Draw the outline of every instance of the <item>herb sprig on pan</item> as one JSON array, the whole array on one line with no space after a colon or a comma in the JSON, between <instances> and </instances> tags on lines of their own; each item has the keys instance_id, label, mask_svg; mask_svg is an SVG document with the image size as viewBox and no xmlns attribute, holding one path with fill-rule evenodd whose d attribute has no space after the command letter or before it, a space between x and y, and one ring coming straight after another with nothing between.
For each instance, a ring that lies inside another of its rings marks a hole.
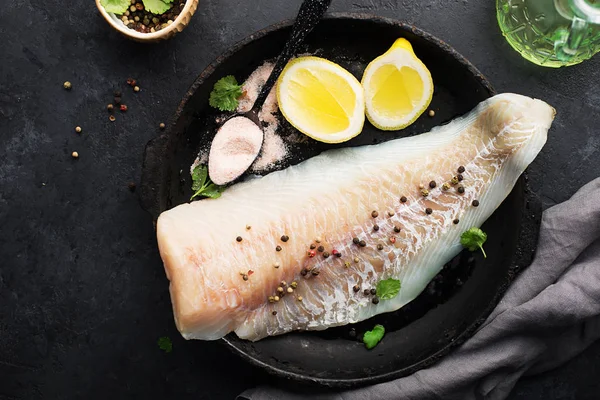
<instances>
[{"instance_id":1,"label":"herb sprig on pan","mask_svg":"<svg viewBox=\"0 0 600 400\"><path fill-rule=\"evenodd\" d=\"M216 82L210 95L209 102L210 106L218 109L221 111L235 111L238 105L238 100L242 95L242 86L238 84L235 76L229 75Z\"/></svg>"},{"instance_id":2,"label":"herb sprig on pan","mask_svg":"<svg viewBox=\"0 0 600 400\"><path fill-rule=\"evenodd\" d=\"M397 296L400 290L401 286L401 282L396 279L391 278L379 281L376 288L376 293L378 297L382 300L389 300Z\"/></svg>"},{"instance_id":3,"label":"herb sprig on pan","mask_svg":"<svg viewBox=\"0 0 600 400\"><path fill-rule=\"evenodd\" d=\"M377 324L373 329L373 330L365 332L363 336L363 342L367 349L372 349L381 341L384 336L385 332L385 328L381 325Z\"/></svg>"},{"instance_id":4,"label":"herb sprig on pan","mask_svg":"<svg viewBox=\"0 0 600 400\"><path fill-rule=\"evenodd\" d=\"M208 176L208 170L206 165L199 165L194 168L192 175L192 190L195 192L190 199L190 201L198 197L203 197L216 198L220 197L224 189L224 187L216 185L212 182Z\"/></svg>"},{"instance_id":5,"label":"herb sprig on pan","mask_svg":"<svg viewBox=\"0 0 600 400\"><path fill-rule=\"evenodd\" d=\"M470 251L474 251L480 248L485 258L488 258L482 246L486 242L487 238L487 234L480 229L476 227L472 227L461 235L461 244Z\"/></svg>"},{"instance_id":6,"label":"herb sprig on pan","mask_svg":"<svg viewBox=\"0 0 600 400\"><path fill-rule=\"evenodd\" d=\"M172 350L172 342L170 338L168 337L160 337L157 342L159 348L169 354Z\"/></svg>"}]
</instances>

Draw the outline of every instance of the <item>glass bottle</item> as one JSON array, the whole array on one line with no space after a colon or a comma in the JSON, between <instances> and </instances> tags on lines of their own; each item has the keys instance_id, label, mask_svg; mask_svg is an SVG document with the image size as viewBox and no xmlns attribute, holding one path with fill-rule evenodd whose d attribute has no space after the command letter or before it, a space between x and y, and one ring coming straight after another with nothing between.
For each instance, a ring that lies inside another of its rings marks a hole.
<instances>
[{"instance_id":1,"label":"glass bottle","mask_svg":"<svg viewBox=\"0 0 600 400\"><path fill-rule=\"evenodd\" d=\"M541 66L550 67L559 67L577 64L592 57L596 53L600 51L600 0L496 0L498 22L503 34L511 46L516 50L526 59Z\"/></svg>"}]
</instances>

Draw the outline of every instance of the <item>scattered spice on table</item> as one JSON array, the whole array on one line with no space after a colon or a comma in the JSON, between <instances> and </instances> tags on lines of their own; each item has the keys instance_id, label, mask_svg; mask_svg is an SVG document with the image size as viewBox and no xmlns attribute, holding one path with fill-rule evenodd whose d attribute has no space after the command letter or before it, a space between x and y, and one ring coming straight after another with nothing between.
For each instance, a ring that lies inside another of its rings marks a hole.
<instances>
[{"instance_id":1,"label":"scattered spice on table","mask_svg":"<svg viewBox=\"0 0 600 400\"><path fill-rule=\"evenodd\" d=\"M474 207L478 207L480 203L478 200L473 200L472 204Z\"/></svg>"},{"instance_id":2,"label":"scattered spice on table","mask_svg":"<svg viewBox=\"0 0 600 400\"><path fill-rule=\"evenodd\" d=\"M73 151L72 154L72 158L73 158L77 159L79 156L78 152L77 151Z\"/></svg>"},{"instance_id":3,"label":"scattered spice on table","mask_svg":"<svg viewBox=\"0 0 600 400\"><path fill-rule=\"evenodd\" d=\"M402 196L400 199L400 202L405 203L407 202L407 198L406 196Z\"/></svg>"},{"instance_id":4,"label":"scattered spice on table","mask_svg":"<svg viewBox=\"0 0 600 400\"><path fill-rule=\"evenodd\" d=\"M433 110L429 110L428 114L430 118L431 117L434 117L435 115L435 111Z\"/></svg>"},{"instance_id":5,"label":"scattered spice on table","mask_svg":"<svg viewBox=\"0 0 600 400\"><path fill-rule=\"evenodd\" d=\"M159 129L164 130L166 126L165 123L161 122L159 125Z\"/></svg>"},{"instance_id":6,"label":"scattered spice on table","mask_svg":"<svg viewBox=\"0 0 600 400\"><path fill-rule=\"evenodd\" d=\"M458 173L462 173L461 174L465 172L465 167L463 166L459 166L458 171L457 169Z\"/></svg>"},{"instance_id":7,"label":"scattered spice on table","mask_svg":"<svg viewBox=\"0 0 600 400\"><path fill-rule=\"evenodd\" d=\"M72 89L72 85L71 82L67 81L65 83L64 81L63 88L66 90L70 90Z\"/></svg>"},{"instance_id":8,"label":"scattered spice on table","mask_svg":"<svg viewBox=\"0 0 600 400\"><path fill-rule=\"evenodd\" d=\"M430 208L426 208L425 212L429 215L433 213L431 212L434 211Z\"/></svg>"},{"instance_id":9,"label":"scattered spice on table","mask_svg":"<svg viewBox=\"0 0 600 400\"><path fill-rule=\"evenodd\" d=\"M76 134L77 133L81 133L82 132L82 128L79 126L78 125L75 129Z\"/></svg>"},{"instance_id":10,"label":"scattered spice on table","mask_svg":"<svg viewBox=\"0 0 600 400\"><path fill-rule=\"evenodd\" d=\"M111 112L115 109L114 108L113 104L108 104L107 106L107 110L110 112Z\"/></svg>"}]
</instances>

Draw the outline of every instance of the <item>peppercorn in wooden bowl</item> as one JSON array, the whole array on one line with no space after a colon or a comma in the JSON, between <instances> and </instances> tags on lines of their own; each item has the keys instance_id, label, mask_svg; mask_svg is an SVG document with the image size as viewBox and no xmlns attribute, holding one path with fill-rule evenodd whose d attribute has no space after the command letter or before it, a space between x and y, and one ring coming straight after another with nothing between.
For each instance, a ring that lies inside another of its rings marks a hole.
<instances>
[{"instance_id":1,"label":"peppercorn in wooden bowl","mask_svg":"<svg viewBox=\"0 0 600 400\"><path fill-rule=\"evenodd\" d=\"M173 8L176 12L170 14L180 13L169 18L169 14L158 16L151 15L144 19L147 13L144 9L143 4L143 0L136 0L124 14L120 15L106 10L102 4L102 0L96 0L97 7L101 14L111 27L118 31L123 35L135 41L142 42L157 42L169 39L185 29L196 11L198 4L198 0L175 0L173 4Z\"/></svg>"}]
</instances>

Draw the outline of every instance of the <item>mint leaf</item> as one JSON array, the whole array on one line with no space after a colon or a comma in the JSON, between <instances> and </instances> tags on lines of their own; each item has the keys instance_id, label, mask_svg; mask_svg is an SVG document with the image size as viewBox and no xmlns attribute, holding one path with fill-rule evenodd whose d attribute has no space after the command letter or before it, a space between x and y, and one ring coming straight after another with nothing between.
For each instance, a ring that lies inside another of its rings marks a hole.
<instances>
[{"instance_id":1,"label":"mint leaf","mask_svg":"<svg viewBox=\"0 0 600 400\"><path fill-rule=\"evenodd\" d=\"M400 290L401 286L401 281L394 279L390 278L385 280L381 280L377 285L376 289L377 295L381 300L388 300L393 298L397 296Z\"/></svg>"},{"instance_id":2,"label":"mint leaf","mask_svg":"<svg viewBox=\"0 0 600 400\"><path fill-rule=\"evenodd\" d=\"M119 14L123 14L128 9L131 4L130 0L101 0L101 4L104 8L106 12L110 13Z\"/></svg>"},{"instance_id":3,"label":"mint leaf","mask_svg":"<svg viewBox=\"0 0 600 400\"><path fill-rule=\"evenodd\" d=\"M160 337L157 342L159 348L169 354L172 350L172 343L170 338L168 337Z\"/></svg>"},{"instance_id":4,"label":"mint leaf","mask_svg":"<svg viewBox=\"0 0 600 400\"><path fill-rule=\"evenodd\" d=\"M472 227L461 235L461 244L470 251L474 251L480 248L485 258L488 258L482 246L486 242L487 238L487 234L480 229L476 227Z\"/></svg>"},{"instance_id":5,"label":"mint leaf","mask_svg":"<svg viewBox=\"0 0 600 400\"><path fill-rule=\"evenodd\" d=\"M385 332L385 328L381 325L377 324L371 331L367 331L363 336L363 342L367 349L371 349L375 347L381 340L384 336Z\"/></svg>"},{"instance_id":6,"label":"mint leaf","mask_svg":"<svg viewBox=\"0 0 600 400\"><path fill-rule=\"evenodd\" d=\"M148 11L155 14L162 14L169 10L171 7L172 0L171 1L161 0L143 0L144 8Z\"/></svg>"},{"instance_id":7,"label":"mint leaf","mask_svg":"<svg viewBox=\"0 0 600 400\"><path fill-rule=\"evenodd\" d=\"M223 78L216 82L211 93L210 94L209 103L211 107L219 109L221 111L235 111L238 105L238 99L242 94L242 86L238 84L237 79L231 75Z\"/></svg>"},{"instance_id":8,"label":"mint leaf","mask_svg":"<svg viewBox=\"0 0 600 400\"><path fill-rule=\"evenodd\" d=\"M205 184L208 174L208 170L206 166L204 165L199 165L194 168L194 169L192 173L192 190L197 191Z\"/></svg>"}]
</instances>

